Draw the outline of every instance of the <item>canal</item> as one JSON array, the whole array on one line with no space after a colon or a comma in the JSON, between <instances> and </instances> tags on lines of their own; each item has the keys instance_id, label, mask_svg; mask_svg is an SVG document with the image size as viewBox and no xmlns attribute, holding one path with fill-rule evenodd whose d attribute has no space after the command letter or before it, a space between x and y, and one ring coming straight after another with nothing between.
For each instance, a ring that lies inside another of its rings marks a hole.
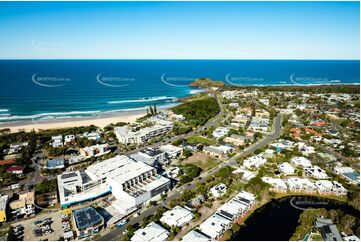
<instances>
[{"instance_id":1,"label":"canal","mask_svg":"<svg viewBox=\"0 0 361 242\"><path fill-rule=\"evenodd\" d=\"M328 210L335 209L341 209L345 214L349 214L359 218L360 212L349 205L332 200L308 196L296 196L292 197L288 197L274 200L255 211L245 222L245 226L241 226L241 228L232 238L232 240L246 241L273 241L277 240L286 241L291 238L298 224L299 217L303 210L310 208L324 208Z\"/></svg>"}]
</instances>

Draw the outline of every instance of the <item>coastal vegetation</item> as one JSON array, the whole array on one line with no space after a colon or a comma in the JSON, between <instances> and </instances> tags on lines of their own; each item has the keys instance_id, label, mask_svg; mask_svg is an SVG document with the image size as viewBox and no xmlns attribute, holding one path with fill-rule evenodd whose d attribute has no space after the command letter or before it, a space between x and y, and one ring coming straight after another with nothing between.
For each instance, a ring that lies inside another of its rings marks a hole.
<instances>
[{"instance_id":1,"label":"coastal vegetation","mask_svg":"<svg viewBox=\"0 0 361 242\"><path fill-rule=\"evenodd\" d=\"M217 101L215 98L208 96L202 96L204 97L198 99L187 102L184 103L172 108L173 112L179 115L181 114L185 117L186 121L190 126L195 127L203 125L210 119L218 114L219 110L219 106Z\"/></svg>"},{"instance_id":2,"label":"coastal vegetation","mask_svg":"<svg viewBox=\"0 0 361 242\"><path fill-rule=\"evenodd\" d=\"M223 87L224 85L225 84L221 81L214 81L208 78L200 78L190 83L189 85L193 87L203 88L216 87Z\"/></svg>"}]
</instances>

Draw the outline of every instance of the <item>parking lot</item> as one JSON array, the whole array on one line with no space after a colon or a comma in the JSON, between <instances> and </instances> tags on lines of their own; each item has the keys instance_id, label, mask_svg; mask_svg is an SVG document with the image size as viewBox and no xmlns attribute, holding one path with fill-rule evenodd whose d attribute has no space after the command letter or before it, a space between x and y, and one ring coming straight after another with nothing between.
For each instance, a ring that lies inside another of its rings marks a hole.
<instances>
[{"instance_id":1,"label":"parking lot","mask_svg":"<svg viewBox=\"0 0 361 242\"><path fill-rule=\"evenodd\" d=\"M64 231L62 227L62 220L61 216L63 211L58 211L53 213L45 214L47 213L37 215L36 218L30 219L20 222L12 224L14 227L18 225L22 225L24 227L23 240L28 241L32 241L47 240L52 241L57 240L61 237L63 237Z\"/></svg>"}]
</instances>

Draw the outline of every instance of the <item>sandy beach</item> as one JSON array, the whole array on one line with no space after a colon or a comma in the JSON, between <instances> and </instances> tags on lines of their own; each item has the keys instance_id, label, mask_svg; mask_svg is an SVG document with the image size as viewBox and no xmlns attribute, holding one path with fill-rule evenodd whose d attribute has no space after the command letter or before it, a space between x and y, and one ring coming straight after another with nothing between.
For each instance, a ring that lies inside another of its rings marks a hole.
<instances>
[{"instance_id":1,"label":"sandy beach","mask_svg":"<svg viewBox=\"0 0 361 242\"><path fill-rule=\"evenodd\" d=\"M147 112L140 112L142 113L137 113L119 114L115 116L109 117L93 117L83 118L68 120L59 120L39 123L35 122L22 123L4 124L0 124L0 129L9 128L13 132L18 132L19 130L23 130L27 132L33 130L37 131L41 129L45 129L64 128L84 126L94 125L103 128L111 123L124 122L134 122L138 118L144 116Z\"/></svg>"}]
</instances>

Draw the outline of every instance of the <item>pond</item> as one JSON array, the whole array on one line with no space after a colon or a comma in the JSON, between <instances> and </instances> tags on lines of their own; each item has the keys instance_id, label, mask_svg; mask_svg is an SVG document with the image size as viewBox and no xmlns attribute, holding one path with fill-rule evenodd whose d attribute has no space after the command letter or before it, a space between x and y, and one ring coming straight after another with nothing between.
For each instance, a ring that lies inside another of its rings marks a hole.
<instances>
[{"instance_id":1,"label":"pond","mask_svg":"<svg viewBox=\"0 0 361 242\"><path fill-rule=\"evenodd\" d=\"M271 201L271 202L256 210L245 222L245 226L241 226L241 228L232 238L232 240L249 241L254 241L258 240L263 241L272 241L277 240L286 241L291 238L298 224L298 220L301 213L308 208L324 208L328 210L335 209L341 209L345 214L349 214L359 218L359 211L348 205L333 200L320 198L309 196L293 196L291 197L283 198Z\"/></svg>"}]
</instances>

